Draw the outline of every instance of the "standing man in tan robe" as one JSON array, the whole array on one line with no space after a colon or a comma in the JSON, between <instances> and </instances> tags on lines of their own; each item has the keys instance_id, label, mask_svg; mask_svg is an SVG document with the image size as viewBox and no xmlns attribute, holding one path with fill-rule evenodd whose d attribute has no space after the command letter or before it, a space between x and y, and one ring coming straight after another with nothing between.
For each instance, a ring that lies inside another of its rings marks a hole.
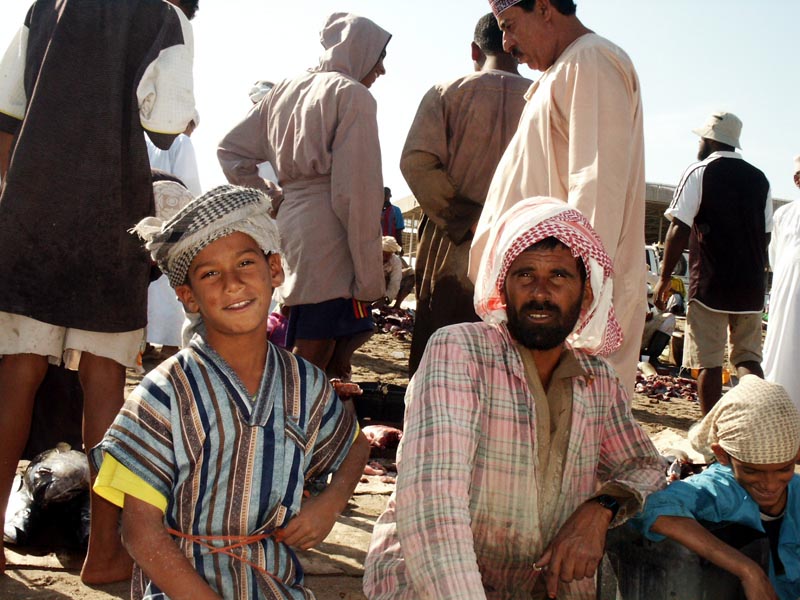
<instances>
[{"instance_id":1,"label":"standing man in tan robe","mask_svg":"<svg viewBox=\"0 0 800 600\"><path fill-rule=\"evenodd\" d=\"M517 202L530 196L550 196L561 198L582 212L592 223L614 263L613 305L624 334L623 346L609 358L628 391L632 392L646 308L645 263L643 258L645 198L643 121L638 75L625 51L585 27L576 16L573 0L489 0L504 36L504 47L521 62L544 73L526 95L527 103L517 132L497 168L473 242L470 260L470 274L473 279L481 262L489 229L504 211Z\"/></svg>"},{"instance_id":2,"label":"standing man in tan robe","mask_svg":"<svg viewBox=\"0 0 800 600\"><path fill-rule=\"evenodd\" d=\"M479 321L473 306L473 286L467 275L470 241L482 209L491 178L503 152L515 131L524 105L524 93L532 82L518 75L516 61L502 49L502 34L491 12L478 21L471 46L475 73L435 86L424 95L408 135L400 163L402 173L424 212L416 264L417 311L410 356L410 375L415 372L429 338L437 329L450 324Z\"/></svg>"}]
</instances>

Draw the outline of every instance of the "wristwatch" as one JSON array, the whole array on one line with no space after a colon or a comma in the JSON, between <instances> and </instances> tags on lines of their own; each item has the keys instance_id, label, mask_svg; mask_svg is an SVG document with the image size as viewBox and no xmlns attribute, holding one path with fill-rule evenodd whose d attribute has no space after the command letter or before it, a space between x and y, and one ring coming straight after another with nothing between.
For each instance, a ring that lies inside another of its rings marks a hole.
<instances>
[{"instance_id":1,"label":"wristwatch","mask_svg":"<svg viewBox=\"0 0 800 600\"><path fill-rule=\"evenodd\" d=\"M590 499L592 501L596 502L605 508L610 510L612 514L611 519L613 521L617 514L620 508L619 501L614 497L607 494L602 494L597 496Z\"/></svg>"}]
</instances>

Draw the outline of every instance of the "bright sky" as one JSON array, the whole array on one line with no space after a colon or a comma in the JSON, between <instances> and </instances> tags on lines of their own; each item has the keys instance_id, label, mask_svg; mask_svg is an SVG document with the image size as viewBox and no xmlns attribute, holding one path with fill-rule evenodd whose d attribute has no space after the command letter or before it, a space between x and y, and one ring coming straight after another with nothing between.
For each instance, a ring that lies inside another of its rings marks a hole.
<instances>
[{"instance_id":1,"label":"bright sky","mask_svg":"<svg viewBox=\"0 0 800 600\"><path fill-rule=\"evenodd\" d=\"M799 119L791 112L800 100L800 88L792 56L797 56L796 33L800 17L800 3L796 0L771 0L764 2L736 0L577 0L579 17L589 27L621 46L631 56L641 79L645 114L646 176L649 182L674 184L697 153L697 138L690 130L701 125L712 110L723 109L736 113L744 123L742 139L744 157L767 173L775 198L793 199L800 196L792 181L792 157L800 153ZM193 136L204 189L225 182L215 157L217 141L245 115L251 105L246 92L257 79L277 80L295 76L316 63L320 51L319 32L329 12L350 11L370 18L393 34L385 64L388 73L371 88L378 102L384 180L398 199L409 192L397 165L405 137L422 95L432 84L463 75L472 69L469 46L476 20L490 9L487 0L405 0L398 2L386 0L296 0L284 3L255 0L202 0L194 22L196 95L202 123ZM0 7L0 46L6 46L26 14L27 0L5 0ZM539 74L522 67L521 73L534 78Z\"/></svg>"}]
</instances>

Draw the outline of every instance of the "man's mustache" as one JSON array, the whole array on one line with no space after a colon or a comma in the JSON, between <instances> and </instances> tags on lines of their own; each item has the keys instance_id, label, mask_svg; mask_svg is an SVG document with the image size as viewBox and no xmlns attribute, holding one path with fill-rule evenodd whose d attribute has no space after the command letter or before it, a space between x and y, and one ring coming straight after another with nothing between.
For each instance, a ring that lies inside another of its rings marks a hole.
<instances>
[{"instance_id":1,"label":"man's mustache","mask_svg":"<svg viewBox=\"0 0 800 600\"><path fill-rule=\"evenodd\" d=\"M520 308L520 312L545 312L557 315L561 314L559 307L547 301L540 303L535 301L531 301L526 303Z\"/></svg>"}]
</instances>

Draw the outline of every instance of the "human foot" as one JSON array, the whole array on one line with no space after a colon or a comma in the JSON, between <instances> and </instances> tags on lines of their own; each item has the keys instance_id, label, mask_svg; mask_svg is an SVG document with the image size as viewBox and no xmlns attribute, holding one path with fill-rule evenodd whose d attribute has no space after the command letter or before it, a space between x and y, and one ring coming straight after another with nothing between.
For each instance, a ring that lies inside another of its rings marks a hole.
<instances>
[{"instance_id":1,"label":"human foot","mask_svg":"<svg viewBox=\"0 0 800 600\"><path fill-rule=\"evenodd\" d=\"M89 585L97 585L108 584L131 579L132 573L133 561L125 550L121 546L119 551L109 555L99 557L88 554L81 571L80 578L83 583Z\"/></svg>"}]
</instances>

